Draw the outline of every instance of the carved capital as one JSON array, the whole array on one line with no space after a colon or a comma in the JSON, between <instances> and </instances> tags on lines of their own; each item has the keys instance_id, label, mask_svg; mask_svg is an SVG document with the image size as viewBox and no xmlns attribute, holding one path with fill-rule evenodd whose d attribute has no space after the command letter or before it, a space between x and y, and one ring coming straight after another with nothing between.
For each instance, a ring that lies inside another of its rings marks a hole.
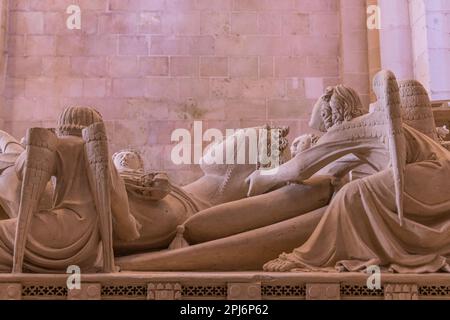
<instances>
[{"instance_id":1,"label":"carved capital","mask_svg":"<svg viewBox=\"0 0 450 320\"><path fill-rule=\"evenodd\" d=\"M67 299L70 300L100 300L101 298L101 284L99 283L82 283L80 289L74 289L68 290L68 294Z\"/></svg>"},{"instance_id":2,"label":"carved capital","mask_svg":"<svg viewBox=\"0 0 450 320\"><path fill-rule=\"evenodd\" d=\"M181 285L178 283L149 283L147 291L147 300L180 300L182 295L181 292Z\"/></svg>"},{"instance_id":3,"label":"carved capital","mask_svg":"<svg viewBox=\"0 0 450 320\"><path fill-rule=\"evenodd\" d=\"M228 283L228 291L227 300L261 300L261 282L255 282L253 283Z\"/></svg>"},{"instance_id":4,"label":"carved capital","mask_svg":"<svg viewBox=\"0 0 450 320\"><path fill-rule=\"evenodd\" d=\"M334 284L324 283L316 284L312 283L306 285L306 300L340 300L340 284Z\"/></svg>"},{"instance_id":5,"label":"carved capital","mask_svg":"<svg viewBox=\"0 0 450 320\"><path fill-rule=\"evenodd\" d=\"M17 283L1 283L0 286L0 300L21 300L22 298L22 285Z\"/></svg>"}]
</instances>

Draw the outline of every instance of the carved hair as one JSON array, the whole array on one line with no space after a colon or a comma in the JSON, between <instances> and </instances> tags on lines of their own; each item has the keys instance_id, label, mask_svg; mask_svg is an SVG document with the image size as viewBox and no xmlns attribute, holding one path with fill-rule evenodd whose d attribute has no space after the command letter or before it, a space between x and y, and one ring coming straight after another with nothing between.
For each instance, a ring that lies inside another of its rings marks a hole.
<instances>
[{"instance_id":1,"label":"carved hair","mask_svg":"<svg viewBox=\"0 0 450 320\"><path fill-rule=\"evenodd\" d=\"M57 125L56 131L59 136L68 136L68 135L81 137L83 129L88 127L94 123L103 122L101 114L93 108L89 107L75 106L71 106L73 107L68 107L60 114Z\"/></svg>"},{"instance_id":2,"label":"carved hair","mask_svg":"<svg viewBox=\"0 0 450 320\"><path fill-rule=\"evenodd\" d=\"M363 107L357 92L351 88L343 85L339 85L334 87L328 87L324 95L320 98L321 102L321 113L324 124L327 130L337 124L340 124L345 121L349 121L356 117L363 115L366 112Z\"/></svg>"}]
</instances>

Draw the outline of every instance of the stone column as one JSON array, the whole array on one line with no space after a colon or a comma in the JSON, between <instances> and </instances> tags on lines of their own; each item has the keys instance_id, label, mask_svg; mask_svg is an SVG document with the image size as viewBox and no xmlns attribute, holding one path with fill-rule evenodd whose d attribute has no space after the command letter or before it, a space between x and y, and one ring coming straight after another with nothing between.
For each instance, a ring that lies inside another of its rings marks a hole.
<instances>
[{"instance_id":1,"label":"stone column","mask_svg":"<svg viewBox=\"0 0 450 320\"><path fill-rule=\"evenodd\" d=\"M424 44L418 43L417 47L421 50L426 46L427 52L425 56L428 66L425 70L418 68L417 73L424 74L425 79L429 80L429 91L431 99L435 101L442 100L450 100L450 22L449 18L450 14L450 1L425 1L421 2L416 0L411 2L411 12L415 13L414 17L417 24L416 28L418 40L422 40ZM422 66L419 62L416 66L420 67ZM428 71L428 76L425 72Z\"/></svg>"},{"instance_id":2,"label":"stone column","mask_svg":"<svg viewBox=\"0 0 450 320\"><path fill-rule=\"evenodd\" d=\"M398 79L414 79L414 72L412 54L412 43L411 30L408 0L379 0L378 2L381 12L380 48L381 56L381 68L393 71L396 75Z\"/></svg>"},{"instance_id":3,"label":"stone column","mask_svg":"<svg viewBox=\"0 0 450 320\"><path fill-rule=\"evenodd\" d=\"M367 28L367 17L366 13L367 9L365 1L357 0L340 1L341 45L341 65L340 71L343 84L347 85L353 88L359 93L364 105L368 106L370 100L369 95L370 90L369 83L368 41Z\"/></svg>"},{"instance_id":4,"label":"stone column","mask_svg":"<svg viewBox=\"0 0 450 320\"><path fill-rule=\"evenodd\" d=\"M425 5L424 0L410 0L409 5L411 34L413 41L412 54L414 73L414 79L422 83L427 90L430 91L430 85L431 81L429 73L429 61L428 46L427 23Z\"/></svg>"},{"instance_id":5,"label":"stone column","mask_svg":"<svg viewBox=\"0 0 450 320\"><path fill-rule=\"evenodd\" d=\"M380 29L376 27L369 28L369 25L367 30L368 36L368 57L369 71L369 75L370 81L375 75L375 74L381 70L381 64L380 33ZM378 0L366 0L367 8L371 8L374 6L379 8L379 5ZM374 94L372 89L369 91L371 92L370 96L371 102L375 102L376 100L375 94ZM373 14L377 15L377 20L379 17L379 10L376 12L371 11L367 14Z\"/></svg>"}]
</instances>

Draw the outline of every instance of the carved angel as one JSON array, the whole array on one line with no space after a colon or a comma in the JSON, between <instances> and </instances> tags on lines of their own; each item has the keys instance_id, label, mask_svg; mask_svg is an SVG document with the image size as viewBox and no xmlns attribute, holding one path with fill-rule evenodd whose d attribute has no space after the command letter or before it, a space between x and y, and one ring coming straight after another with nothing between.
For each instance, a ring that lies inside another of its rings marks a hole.
<instances>
[{"instance_id":1,"label":"carved angel","mask_svg":"<svg viewBox=\"0 0 450 320\"><path fill-rule=\"evenodd\" d=\"M279 258L265 264L264 270L269 271L323 270L334 271L361 271L371 265L376 265L390 271L402 273L430 273L442 271L450 272L450 197L447 191L450 187L450 152L445 149L435 140L434 121L429 121L428 130L423 127L423 123L411 123L430 135L425 134L403 123L401 115L399 87L393 72L382 71L374 78L374 90L378 99L374 113L340 127L326 140L334 144L317 146L317 154L310 157L299 157L281 169L286 179L292 174L301 179L307 178L314 169L314 163L318 161L330 161L326 153L342 152L343 147L351 152L369 151L380 146L379 141L390 151L391 167L371 176L349 183L340 190L331 202L320 223L306 242L289 254L282 253ZM422 87L416 82L409 82L410 86ZM414 95L410 92L406 92L410 96Z\"/></svg>"},{"instance_id":2,"label":"carved angel","mask_svg":"<svg viewBox=\"0 0 450 320\"><path fill-rule=\"evenodd\" d=\"M114 256L112 250L112 231L114 218L115 233L127 240L138 236L137 226L133 217L129 214L128 207L110 203L111 198L117 199L121 197L114 186L115 173L110 168L105 129L100 114L91 108L73 107L64 110L59 120L57 134L51 130L42 128L29 128L25 141L26 148L15 160L13 166L9 167L16 177L16 188L19 192L19 206L17 215L10 213L8 219L0 221L0 271L7 272L11 271L16 272L28 271L37 272L65 272L69 265L78 265L85 272L100 270L108 272L114 271ZM53 196L53 204L46 209L40 205L42 198L48 193ZM97 263L101 247L103 250L103 264ZM55 177L54 190L49 190L49 180Z\"/></svg>"}]
</instances>

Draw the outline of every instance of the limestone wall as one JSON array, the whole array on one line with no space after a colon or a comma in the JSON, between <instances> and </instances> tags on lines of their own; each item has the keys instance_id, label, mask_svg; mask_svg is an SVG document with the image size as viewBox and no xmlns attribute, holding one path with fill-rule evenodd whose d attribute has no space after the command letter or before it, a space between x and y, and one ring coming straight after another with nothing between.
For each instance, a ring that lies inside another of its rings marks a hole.
<instances>
[{"instance_id":1,"label":"limestone wall","mask_svg":"<svg viewBox=\"0 0 450 320\"><path fill-rule=\"evenodd\" d=\"M399 0L393 1L379 0L382 10L381 50L382 60L382 66L394 70L400 78L414 78L424 84L433 100L439 100L450 99L450 2L443 0Z\"/></svg>"},{"instance_id":2,"label":"limestone wall","mask_svg":"<svg viewBox=\"0 0 450 320\"><path fill-rule=\"evenodd\" d=\"M107 121L113 151L127 146L142 150L148 168L177 172L178 181L191 181L199 172L191 166L179 167L172 164L169 158L171 148L170 135L175 128L191 128L193 120L202 120L205 128L213 127L220 129L252 126L266 123L291 125L291 137L307 129L307 121L313 103L326 86L343 82L355 86L368 101L367 35L365 28L365 0L54 0L11 0L9 11L9 58L4 107L0 118L5 120L4 128L20 138L29 126L54 126L55 117L63 107L74 104L87 104L97 107ZM73 3L81 8L81 30L68 30L66 8Z\"/></svg>"},{"instance_id":3,"label":"limestone wall","mask_svg":"<svg viewBox=\"0 0 450 320\"><path fill-rule=\"evenodd\" d=\"M0 110L4 108L4 104L5 102L3 93L5 82L6 76L7 54L6 49L7 51L7 26L8 10L6 1L1 1L0 4L0 94L1 92L0 99ZM2 117L0 120L0 125L2 126L4 125Z\"/></svg>"},{"instance_id":4,"label":"limestone wall","mask_svg":"<svg viewBox=\"0 0 450 320\"><path fill-rule=\"evenodd\" d=\"M431 78L430 89L431 95L434 100L450 100L450 1L441 0L437 1L426 1L426 25L428 36L428 52L430 64L430 80Z\"/></svg>"}]
</instances>

